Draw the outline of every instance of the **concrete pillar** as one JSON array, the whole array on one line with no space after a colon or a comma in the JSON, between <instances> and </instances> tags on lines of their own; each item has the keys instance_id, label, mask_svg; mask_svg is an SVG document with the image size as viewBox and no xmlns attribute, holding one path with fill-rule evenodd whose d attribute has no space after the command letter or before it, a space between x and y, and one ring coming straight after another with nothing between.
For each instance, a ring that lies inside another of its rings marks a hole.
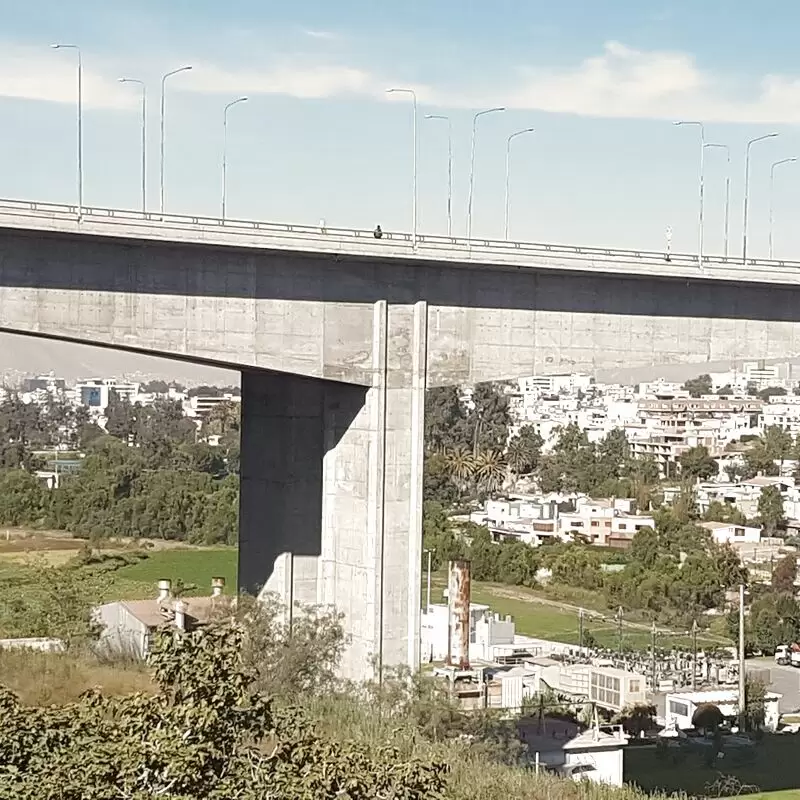
<instances>
[{"instance_id":1,"label":"concrete pillar","mask_svg":"<svg viewBox=\"0 0 800 800\"><path fill-rule=\"evenodd\" d=\"M417 668L419 656L424 409L427 354L427 303L394 307L381 300L373 308L371 385L365 387L282 374L251 371L243 373L239 580L242 590L275 592L290 609L293 602L328 604L344 614L349 643L342 664L342 675L356 680L373 676L373 668L403 664Z\"/></svg>"}]
</instances>

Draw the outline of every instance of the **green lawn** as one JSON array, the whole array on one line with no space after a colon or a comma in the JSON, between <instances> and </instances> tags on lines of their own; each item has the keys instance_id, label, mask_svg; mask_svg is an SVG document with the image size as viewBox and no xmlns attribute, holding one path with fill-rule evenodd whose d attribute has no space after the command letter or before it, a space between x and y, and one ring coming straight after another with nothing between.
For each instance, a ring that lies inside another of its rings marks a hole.
<instances>
[{"instance_id":1,"label":"green lawn","mask_svg":"<svg viewBox=\"0 0 800 800\"><path fill-rule=\"evenodd\" d=\"M187 594L204 595L210 593L212 577L224 577L226 582L226 594L236 590L238 552L234 547L224 548L174 549L148 552L148 558L109 574L111 584L105 594L120 599L143 599L155 594L158 580L164 578L174 581L180 579L185 584L194 584L197 588Z\"/></svg>"},{"instance_id":2,"label":"green lawn","mask_svg":"<svg viewBox=\"0 0 800 800\"><path fill-rule=\"evenodd\" d=\"M732 776L742 784L758 787L761 793L746 795L750 798L768 798L772 800L800 800L800 783L800 737L789 735L777 736L768 736L756 746L756 758L752 763L739 765L719 760L715 768L707 767L698 755L693 754L676 764L671 760L661 760L657 758L655 749L628 747L625 752L625 782L638 784L644 791L684 792L697 797L717 795L709 788L722 776Z\"/></svg>"},{"instance_id":3,"label":"green lawn","mask_svg":"<svg viewBox=\"0 0 800 800\"><path fill-rule=\"evenodd\" d=\"M472 602L489 605L494 612L504 616L509 614L514 618L517 633L534 637L574 644L579 643L579 622L577 613L536 601L540 594L528 589L490 583L472 582ZM587 611L584 620L584 631L588 631L601 646L616 648L618 643L618 629L610 611L605 613L606 620L598 618L599 612ZM642 649L650 648L651 636L649 631L623 624L623 647ZM432 574L431 599L433 603L443 602L442 592L446 585L444 572ZM690 637L662 634L659 639L659 646L675 645L691 646ZM706 640L698 636L698 646L713 646L720 643ZM427 578L423 575L423 605Z\"/></svg>"}]
</instances>

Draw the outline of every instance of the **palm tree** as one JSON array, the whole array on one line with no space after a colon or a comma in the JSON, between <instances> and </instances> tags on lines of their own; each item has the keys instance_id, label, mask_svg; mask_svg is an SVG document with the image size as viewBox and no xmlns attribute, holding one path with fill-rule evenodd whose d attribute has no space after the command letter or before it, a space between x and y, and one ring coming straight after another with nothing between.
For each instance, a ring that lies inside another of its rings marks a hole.
<instances>
[{"instance_id":1,"label":"palm tree","mask_svg":"<svg viewBox=\"0 0 800 800\"><path fill-rule=\"evenodd\" d=\"M487 450L480 453L475 463L475 472L477 479L479 485L490 493L502 486L506 474L507 464L504 454L498 450Z\"/></svg>"},{"instance_id":2,"label":"palm tree","mask_svg":"<svg viewBox=\"0 0 800 800\"><path fill-rule=\"evenodd\" d=\"M516 435L510 442L506 453L508 464L512 472L517 476L521 475L529 464L533 455L532 448L528 440L520 437Z\"/></svg>"},{"instance_id":3,"label":"palm tree","mask_svg":"<svg viewBox=\"0 0 800 800\"><path fill-rule=\"evenodd\" d=\"M462 493L464 492L468 483L475 473L476 465L476 461L471 451L465 447L456 447L445 450L443 454L445 466L449 474L451 479Z\"/></svg>"}]
</instances>

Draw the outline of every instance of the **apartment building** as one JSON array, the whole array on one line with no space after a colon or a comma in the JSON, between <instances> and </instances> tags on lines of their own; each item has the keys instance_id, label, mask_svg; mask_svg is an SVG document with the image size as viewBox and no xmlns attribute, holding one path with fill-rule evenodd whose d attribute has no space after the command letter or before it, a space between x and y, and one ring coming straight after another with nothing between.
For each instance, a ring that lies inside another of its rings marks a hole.
<instances>
[{"instance_id":1,"label":"apartment building","mask_svg":"<svg viewBox=\"0 0 800 800\"><path fill-rule=\"evenodd\" d=\"M625 547L637 532L646 527L655 528L655 522L653 516L636 514L635 504L634 500L618 498L596 500L587 498L577 501L575 512L562 512L559 518L559 527L563 538L567 538L575 534L580 534L593 545Z\"/></svg>"}]
</instances>

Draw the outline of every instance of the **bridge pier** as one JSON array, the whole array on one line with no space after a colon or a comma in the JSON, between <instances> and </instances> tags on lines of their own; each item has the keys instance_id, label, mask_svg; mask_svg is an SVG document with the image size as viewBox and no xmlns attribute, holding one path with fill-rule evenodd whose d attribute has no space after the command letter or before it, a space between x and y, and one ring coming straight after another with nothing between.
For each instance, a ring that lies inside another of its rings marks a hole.
<instances>
[{"instance_id":1,"label":"bridge pier","mask_svg":"<svg viewBox=\"0 0 800 800\"><path fill-rule=\"evenodd\" d=\"M342 664L342 675L354 679L370 678L379 667L404 664L417 668L419 656L424 409L427 354L427 304L393 305L381 300L373 305L371 385L362 386L280 373L251 370L242 372L242 416L239 581L241 591L275 593L288 610L296 603L329 605L343 613L349 642Z\"/></svg>"}]
</instances>

